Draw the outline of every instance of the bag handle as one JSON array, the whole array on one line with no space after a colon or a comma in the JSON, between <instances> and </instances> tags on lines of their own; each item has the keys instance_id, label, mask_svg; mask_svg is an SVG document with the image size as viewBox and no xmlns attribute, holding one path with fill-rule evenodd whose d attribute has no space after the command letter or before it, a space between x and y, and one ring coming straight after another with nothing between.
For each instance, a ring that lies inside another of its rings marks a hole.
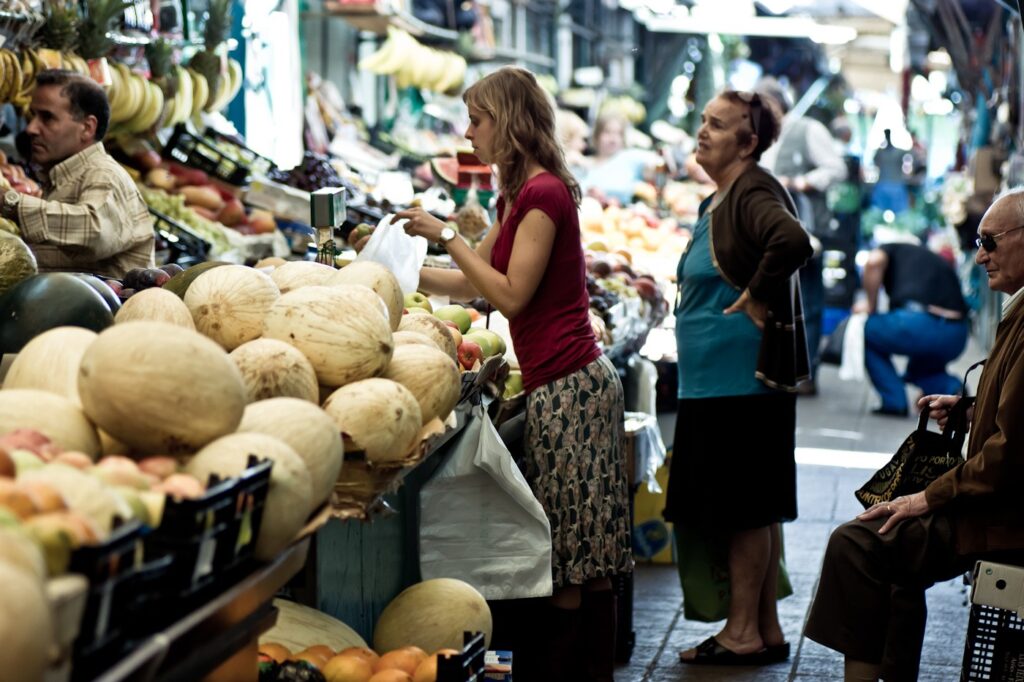
<instances>
[{"instance_id":1,"label":"bag handle","mask_svg":"<svg viewBox=\"0 0 1024 682\"><path fill-rule=\"evenodd\" d=\"M961 388L960 397L950 410L946 427L942 433L950 445L950 451L959 453L968 430L967 415L968 410L974 403L975 398L969 395L968 378L972 371L984 365L987 359L983 359L973 364L966 370ZM930 410L922 410L919 419L918 431L926 431Z\"/></svg>"}]
</instances>

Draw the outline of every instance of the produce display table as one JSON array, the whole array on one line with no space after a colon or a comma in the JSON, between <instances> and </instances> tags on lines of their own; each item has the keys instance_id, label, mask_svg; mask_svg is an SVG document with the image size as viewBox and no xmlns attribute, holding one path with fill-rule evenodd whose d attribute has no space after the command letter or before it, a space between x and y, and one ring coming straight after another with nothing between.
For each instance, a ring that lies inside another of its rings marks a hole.
<instances>
[{"instance_id":1,"label":"produce display table","mask_svg":"<svg viewBox=\"0 0 1024 682\"><path fill-rule=\"evenodd\" d=\"M97 678L97 682L256 682L258 678L257 661L257 640L259 635L272 627L277 617L276 609L272 605L273 597L306 563L311 543L310 537L306 537L292 545L271 563L263 566L228 590L165 630L146 639L116 666Z\"/></svg>"}]
</instances>

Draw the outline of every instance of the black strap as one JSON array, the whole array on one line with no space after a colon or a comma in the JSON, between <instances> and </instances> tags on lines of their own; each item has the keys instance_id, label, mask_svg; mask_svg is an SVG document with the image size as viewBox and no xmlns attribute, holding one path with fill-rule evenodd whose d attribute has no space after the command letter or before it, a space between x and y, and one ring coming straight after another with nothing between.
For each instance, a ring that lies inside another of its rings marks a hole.
<instances>
[{"instance_id":1,"label":"black strap","mask_svg":"<svg viewBox=\"0 0 1024 682\"><path fill-rule=\"evenodd\" d=\"M966 370L962 384L959 399L950 410L946 425L943 431L943 435L950 444L950 452L959 452L962 446L969 428L967 417L968 410L974 404L975 398L969 395L968 378L972 371L984 365L987 359L984 359L973 364ZM926 432L930 409L922 409L919 419L918 430Z\"/></svg>"}]
</instances>

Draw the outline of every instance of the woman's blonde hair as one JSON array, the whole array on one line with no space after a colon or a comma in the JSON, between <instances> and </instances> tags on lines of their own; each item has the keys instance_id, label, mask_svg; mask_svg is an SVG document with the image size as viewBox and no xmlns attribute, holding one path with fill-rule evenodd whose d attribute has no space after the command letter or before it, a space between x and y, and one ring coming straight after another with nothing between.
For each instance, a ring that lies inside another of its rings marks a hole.
<instances>
[{"instance_id":1,"label":"woman's blonde hair","mask_svg":"<svg viewBox=\"0 0 1024 682\"><path fill-rule=\"evenodd\" d=\"M575 203L579 205L581 194L579 185L568 170L563 151L556 135L554 110L548 94L540 87L532 73L519 67L506 66L488 75L468 88L462 96L465 103L490 115L495 123L495 134L492 143L492 162L498 167L499 187L507 203L511 205L525 184L528 176L527 159L531 158L562 181L567 187Z\"/></svg>"}]
</instances>

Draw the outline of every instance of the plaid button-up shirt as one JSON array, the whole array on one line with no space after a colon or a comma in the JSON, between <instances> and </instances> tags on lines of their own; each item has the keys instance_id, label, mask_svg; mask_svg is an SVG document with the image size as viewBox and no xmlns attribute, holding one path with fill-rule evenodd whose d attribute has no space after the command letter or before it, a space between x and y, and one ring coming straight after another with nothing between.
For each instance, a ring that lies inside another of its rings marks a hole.
<instances>
[{"instance_id":1,"label":"plaid button-up shirt","mask_svg":"<svg viewBox=\"0 0 1024 682\"><path fill-rule=\"evenodd\" d=\"M22 195L18 209L18 221L22 237L34 252L40 271L65 271L86 272L121 279L129 269L154 267L154 235L153 220L134 182L120 165L106 153L101 143L96 143L52 168L44 185L43 199Z\"/></svg>"}]
</instances>

